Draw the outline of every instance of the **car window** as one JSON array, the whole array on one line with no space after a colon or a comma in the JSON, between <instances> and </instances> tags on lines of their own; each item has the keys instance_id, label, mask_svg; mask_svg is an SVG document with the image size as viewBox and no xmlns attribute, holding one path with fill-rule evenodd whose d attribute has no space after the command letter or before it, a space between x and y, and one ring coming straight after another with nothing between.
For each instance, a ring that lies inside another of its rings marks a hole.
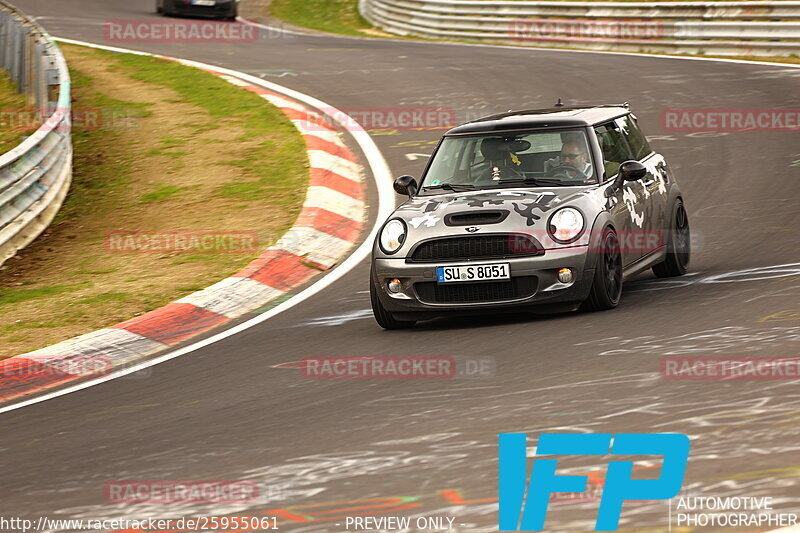
<instances>
[{"instance_id":1,"label":"car window","mask_svg":"<svg viewBox=\"0 0 800 533\"><path fill-rule=\"evenodd\" d=\"M595 127L595 129L603 154L605 172L607 177L610 178L617 174L619 169L620 164L631 159L634 159L632 151L625 138L619 125L615 121Z\"/></svg>"},{"instance_id":2,"label":"car window","mask_svg":"<svg viewBox=\"0 0 800 533\"><path fill-rule=\"evenodd\" d=\"M438 147L420 185L421 189L457 185L483 189L524 185L537 186L574 186L598 183L586 132L583 128L557 130L492 133L446 137Z\"/></svg>"},{"instance_id":3,"label":"car window","mask_svg":"<svg viewBox=\"0 0 800 533\"><path fill-rule=\"evenodd\" d=\"M634 157L632 158L639 160L643 159L652 152L647 140L639 128L634 118L630 115L620 118L616 121L623 135L631 148Z\"/></svg>"}]
</instances>

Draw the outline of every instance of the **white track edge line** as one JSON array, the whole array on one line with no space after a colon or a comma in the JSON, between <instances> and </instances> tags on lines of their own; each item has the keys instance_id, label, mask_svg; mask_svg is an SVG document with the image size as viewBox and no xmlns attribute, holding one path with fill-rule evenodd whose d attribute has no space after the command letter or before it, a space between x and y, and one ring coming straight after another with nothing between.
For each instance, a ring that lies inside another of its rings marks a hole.
<instances>
[{"instance_id":1,"label":"white track edge line","mask_svg":"<svg viewBox=\"0 0 800 533\"><path fill-rule=\"evenodd\" d=\"M331 115L332 119L336 121L352 135L364 154L371 169L378 193L378 208L375 223L362 244L341 263L330 271L321 279L271 310L212 336L179 349L134 365L102 377L28 399L0 408L0 414L15 410L78 391L125 376L187 354L225 339L259 324L295 306L320 292L348 273L370 255L373 241L385 218L389 216L394 208L394 197L390 187L391 173L387 163L377 146L367 132L351 118L348 125ZM321 110L327 109L341 117L348 116L337 109L315 98L271 82L264 81L254 76L232 70L190 60L180 60L187 64L224 73L285 95ZM55 38L60 42L104 50L138 55L155 56L159 55L67 39Z\"/></svg>"}]
</instances>

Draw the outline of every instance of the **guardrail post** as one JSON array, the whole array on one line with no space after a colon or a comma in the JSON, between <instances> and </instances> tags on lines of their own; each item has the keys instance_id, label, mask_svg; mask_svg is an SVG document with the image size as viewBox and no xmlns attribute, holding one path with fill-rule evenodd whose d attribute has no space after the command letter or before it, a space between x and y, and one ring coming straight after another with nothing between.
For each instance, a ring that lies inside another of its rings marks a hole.
<instances>
[{"instance_id":1,"label":"guardrail post","mask_svg":"<svg viewBox=\"0 0 800 533\"><path fill-rule=\"evenodd\" d=\"M12 28L12 36L10 48L11 50L11 62L9 71L12 79L17 85L19 88L19 76L20 54L19 38L20 36L20 28L15 24Z\"/></svg>"},{"instance_id":2,"label":"guardrail post","mask_svg":"<svg viewBox=\"0 0 800 533\"><path fill-rule=\"evenodd\" d=\"M46 65L44 71L44 79L46 90L46 106L48 115L55 111L59 100L59 87L60 89L59 73L55 56L49 54L43 57Z\"/></svg>"},{"instance_id":3,"label":"guardrail post","mask_svg":"<svg viewBox=\"0 0 800 533\"><path fill-rule=\"evenodd\" d=\"M12 20L10 16L4 14L2 28L2 42L3 46L0 52L2 56L2 68L8 72L10 70L12 53L13 53L11 46L12 38Z\"/></svg>"},{"instance_id":4,"label":"guardrail post","mask_svg":"<svg viewBox=\"0 0 800 533\"><path fill-rule=\"evenodd\" d=\"M32 82L34 65L33 50L33 36L30 29L26 27L23 33L23 62L24 60L22 71L22 91L26 98L26 103L31 106L32 103L32 91Z\"/></svg>"},{"instance_id":5,"label":"guardrail post","mask_svg":"<svg viewBox=\"0 0 800 533\"><path fill-rule=\"evenodd\" d=\"M47 111L47 106L48 86L46 82L45 71L48 64L48 60L46 55L46 45L43 43L37 40L35 53L38 62L38 66L36 69L36 106L39 113L45 114Z\"/></svg>"},{"instance_id":6,"label":"guardrail post","mask_svg":"<svg viewBox=\"0 0 800 533\"><path fill-rule=\"evenodd\" d=\"M8 33L9 17L4 12L0 12L0 68L7 70L8 44Z\"/></svg>"}]
</instances>

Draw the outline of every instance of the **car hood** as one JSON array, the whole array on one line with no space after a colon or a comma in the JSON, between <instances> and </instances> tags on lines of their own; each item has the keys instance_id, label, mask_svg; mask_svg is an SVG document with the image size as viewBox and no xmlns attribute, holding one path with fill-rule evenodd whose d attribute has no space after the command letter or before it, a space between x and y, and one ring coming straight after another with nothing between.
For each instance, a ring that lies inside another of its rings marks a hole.
<instances>
[{"instance_id":1,"label":"car hood","mask_svg":"<svg viewBox=\"0 0 800 533\"><path fill-rule=\"evenodd\" d=\"M414 197L398 207L391 218L399 218L405 221L408 229L407 242L412 245L421 240L445 236L480 235L495 233L527 233L533 235L546 249L564 247L551 239L546 228L549 217L559 208L567 206L578 208L584 215L586 224L589 228L606 202L602 187L592 186L577 187L483 190ZM478 215L501 211L502 218L495 222L483 222ZM396 257L403 257L412 246L405 246ZM375 254L383 255L376 245ZM570 246L583 244L582 239Z\"/></svg>"},{"instance_id":2,"label":"car hood","mask_svg":"<svg viewBox=\"0 0 800 533\"><path fill-rule=\"evenodd\" d=\"M395 217L403 218L411 227L434 227L441 223L447 215L473 213L489 210L508 210L511 222L521 223L522 228L542 224L545 214L559 207L584 203L587 200L598 200L601 196L595 187L557 187L559 188L515 189L459 192L430 196L421 196L410 199L396 209Z\"/></svg>"}]
</instances>

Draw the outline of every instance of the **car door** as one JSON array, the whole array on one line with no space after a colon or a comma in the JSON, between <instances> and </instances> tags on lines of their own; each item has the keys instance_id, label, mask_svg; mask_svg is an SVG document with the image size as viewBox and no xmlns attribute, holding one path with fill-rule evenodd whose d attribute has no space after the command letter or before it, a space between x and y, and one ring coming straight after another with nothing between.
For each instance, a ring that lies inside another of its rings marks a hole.
<instances>
[{"instance_id":1,"label":"car door","mask_svg":"<svg viewBox=\"0 0 800 533\"><path fill-rule=\"evenodd\" d=\"M642 234L646 224L644 207L643 203L645 199L644 186L638 181L622 183L622 189L609 199L614 205L610 208L616 225L624 266L629 265L642 257L642 248L635 242ZM603 163L606 175L609 180L613 180L617 176L620 163L634 159L632 150L625 137L617 121L610 121L594 128L603 153Z\"/></svg>"},{"instance_id":2,"label":"car door","mask_svg":"<svg viewBox=\"0 0 800 533\"><path fill-rule=\"evenodd\" d=\"M641 162L647 168L647 173L641 181L641 192L642 210L644 217L643 233L635 238L644 256L657 250L665 241L665 234L663 230L667 229L666 222L668 218L667 210L666 163L663 156L653 151L646 138L641 131L633 114L615 120L632 152L632 158Z\"/></svg>"}]
</instances>

